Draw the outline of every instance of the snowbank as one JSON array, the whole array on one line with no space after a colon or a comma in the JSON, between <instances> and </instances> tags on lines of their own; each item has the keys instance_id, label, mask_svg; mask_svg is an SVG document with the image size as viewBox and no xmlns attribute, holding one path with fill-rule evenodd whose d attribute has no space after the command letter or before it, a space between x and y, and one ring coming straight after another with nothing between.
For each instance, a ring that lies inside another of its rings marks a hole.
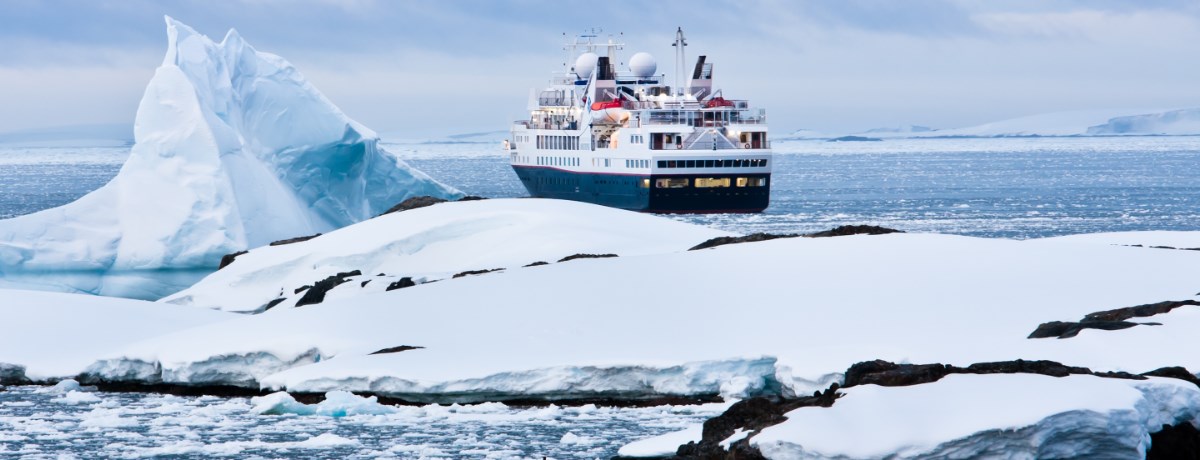
<instances>
[{"instance_id":1,"label":"snowbank","mask_svg":"<svg viewBox=\"0 0 1200 460\"><path fill-rule=\"evenodd\" d=\"M257 311L276 299L285 298L272 307L278 310L295 306L305 293L296 290L332 275L359 270L361 274L327 292L326 302L385 292L391 284L406 276L419 282L445 279L467 270L514 269L539 261L551 263L575 254L611 254L630 256L681 251L713 237L730 235L728 233L642 214L571 201L530 199L504 199L447 203L386 215L303 242L258 248L237 257L232 264L212 274L188 289L164 298L164 302L236 311Z\"/></svg>"},{"instance_id":2,"label":"snowbank","mask_svg":"<svg viewBox=\"0 0 1200 460\"><path fill-rule=\"evenodd\" d=\"M208 310L189 308L167 308L151 302L86 295L0 289L0 316L3 320L3 331L0 335L0 362L24 367L23 376L35 380L54 380L79 375L90 363L133 342L178 330L229 319L238 315ZM76 381L62 382L61 392L81 389Z\"/></svg>"},{"instance_id":3,"label":"snowbank","mask_svg":"<svg viewBox=\"0 0 1200 460\"><path fill-rule=\"evenodd\" d=\"M233 30L218 44L177 21L167 17L167 55L147 87L137 113L134 134L136 142L124 166L112 182L68 205L0 222L0 287L23 287L154 299L190 284L214 268L224 254L286 238L328 231L375 216L407 197L417 195L456 197L458 192L427 177L380 148L376 134L348 118L282 58L254 50Z\"/></svg>"},{"instance_id":4,"label":"snowbank","mask_svg":"<svg viewBox=\"0 0 1200 460\"><path fill-rule=\"evenodd\" d=\"M825 387L854 362L877 359L899 362L965 364L1016 359L1047 359L1098 370L1145 372L1167 364L1200 369L1195 331L1200 314L1195 307L1183 307L1148 320L1164 324L1116 331L1087 330L1072 339L1025 339L1043 321L1075 321L1092 312L1167 300L1192 299L1196 290L1194 275L1200 268L1200 253L1046 241L1010 241L927 234L896 234L815 239L799 238L722 246L708 250L584 260L496 272L271 312L163 335L131 346L89 370L97 375L123 378L133 366L161 373L152 376L168 382L202 384L221 382L302 391L366 391L418 400L499 399L524 396L637 398L664 395L718 395L733 397L767 393L805 394ZM371 354L400 346L417 347L394 353Z\"/></svg>"},{"instance_id":5,"label":"snowbank","mask_svg":"<svg viewBox=\"0 0 1200 460\"><path fill-rule=\"evenodd\" d=\"M1002 454L1008 458L1076 458L1094 456L1118 458L1143 458L1149 446L1149 433L1159 431L1164 424L1200 423L1200 390L1193 384L1173 379L1125 380L1085 376L1055 377L1027 374L1004 375L952 375L934 383L904 387L860 386L844 390L845 395L830 408L808 407L786 413L787 421L763 430L749 441L768 458L969 458Z\"/></svg>"}]
</instances>

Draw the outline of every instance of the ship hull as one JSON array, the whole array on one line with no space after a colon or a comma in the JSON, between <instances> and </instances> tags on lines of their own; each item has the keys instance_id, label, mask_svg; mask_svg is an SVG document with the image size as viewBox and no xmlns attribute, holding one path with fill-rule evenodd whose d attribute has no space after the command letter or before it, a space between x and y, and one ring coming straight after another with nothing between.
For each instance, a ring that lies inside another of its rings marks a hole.
<instances>
[{"instance_id":1,"label":"ship hull","mask_svg":"<svg viewBox=\"0 0 1200 460\"><path fill-rule=\"evenodd\" d=\"M571 171L552 167L522 166L513 165L514 170L532 197L573 200L636 211L658 213L755 213L763 211L769 205L770 174L706 174L702 175L674 174L669 175L603 174ZM738 178L764 179L764 185L755 187L721 187L701 188L697 187L663 188L655 187L659 178L688 179L688 184L695 184L695 178L729 178L732 183Z\"/></svg>"}]
</instances>

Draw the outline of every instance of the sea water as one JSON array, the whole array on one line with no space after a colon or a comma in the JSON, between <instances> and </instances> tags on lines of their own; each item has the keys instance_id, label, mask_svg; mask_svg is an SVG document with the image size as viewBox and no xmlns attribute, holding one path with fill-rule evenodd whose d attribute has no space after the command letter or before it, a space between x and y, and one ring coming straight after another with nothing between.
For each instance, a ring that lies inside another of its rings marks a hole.
<instances>
[{"instance_id":1,"label":"sea water","mask_svg":"<svg viewBox=\"0 0 1200 460\"><path fill-rule=\"evenodd\" d=\"M1141 137L1125 138L930 139L871 142L775 141L771 206L762 214L679 215L670 218L740 232L809 232L846 224L875 224L913 232L940 232L986 237L1031 238L1078 233L1137 230L1200 230L1200 137ZM626 442L679 429L720 412L720 406L629 408L512 408L501 405L407 408L389 415L343 417L255 415L246 398L183 397L133 393L94 393L75 399L38 392L38 387L10 387L0 392L0 458L189 457L231 456L235 457L562 458L609 458ZM120 169L128 149L83 147L26 148L0 147L0 219L65 204L106 183ZM526 196L496 142L482 143L391 143L384 146L436 178L475 195L498 198Z\"/></svg>"}]
</instances>

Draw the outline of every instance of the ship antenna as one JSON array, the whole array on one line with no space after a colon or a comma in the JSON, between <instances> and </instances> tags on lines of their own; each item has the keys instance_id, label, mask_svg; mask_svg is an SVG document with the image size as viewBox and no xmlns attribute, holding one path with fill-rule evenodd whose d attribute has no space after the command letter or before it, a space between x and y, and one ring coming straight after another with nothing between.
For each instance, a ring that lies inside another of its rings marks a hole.
<instances>
[{"instance_id":1,"label":"ship antenna","mask_svg":"<svg viewBox=\"0 0 1200 460\"><path fill-rule=\"evenodd\" d=\"M677 60L676 58L675 83L676 91L681 91L681 73L685 63L684 47L688 46L680 26L677 30L676 41L671 45L676 48Z\"/></svg>"}]
</instances>

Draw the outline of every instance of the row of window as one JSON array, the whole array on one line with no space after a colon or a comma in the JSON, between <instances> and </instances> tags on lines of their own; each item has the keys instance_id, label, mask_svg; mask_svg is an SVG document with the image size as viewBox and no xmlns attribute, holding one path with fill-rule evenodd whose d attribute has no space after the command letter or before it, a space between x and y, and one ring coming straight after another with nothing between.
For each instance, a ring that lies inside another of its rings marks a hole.
<instances>
[{"instance_id":1,"label":"row of window","mask_svg":"<svg viewBox=\"0 0 1200 460\"><path fill-rule=\"evenodd\" d=\"M723 160L658 160L656 165L660 168L708 168L721 167L725 168L736 167L767 167L767 159L725 159Z\"/></svg>"},{"instance_id":2,"label":"row of window","mask_svg":"<svg viewBox=\"0 0 1200 460\"><path fill-rule=\"evenodd\" d=\"M543 166L580 166L580 159L573 157L540 157L536 157L536 164Z\"/></svg>"},{"instance_id":3,"label":"row of window","mask_svg":"<svg viewBox=\"0 0 1200 460\"><path fill-rule=\"evenodd\" d=\"M540 134L537 138L537 148L540 149L578 150L579 150L579 138L572 136L542 136Z\"/></svg>"},{"instance_id":4,"label":"row of window","mask_svg":"<svg viewBox=\"0 0 1200 460\"><path fill-rule=\"evenodd\" d=\"M731 184L737 187L761 187L766 185L766 178L759 177L755 178L739 177L735 179L726 177L724 178L696 178L694 184L695 188L726 188L731 186ZM655 182L655 188L687 188L692 184L689 178L658 178Z\"/></svg>"},{"instance_id":5,"label":"row of window","mask_svg":"<svg viewBox=\"0 0 1200 460\"><path fill-rule=\"evenodd\" d=\"M650 160L645 160L625 159L625 168L648 168L650 165Z\"/></svg>"}]
</instances>

